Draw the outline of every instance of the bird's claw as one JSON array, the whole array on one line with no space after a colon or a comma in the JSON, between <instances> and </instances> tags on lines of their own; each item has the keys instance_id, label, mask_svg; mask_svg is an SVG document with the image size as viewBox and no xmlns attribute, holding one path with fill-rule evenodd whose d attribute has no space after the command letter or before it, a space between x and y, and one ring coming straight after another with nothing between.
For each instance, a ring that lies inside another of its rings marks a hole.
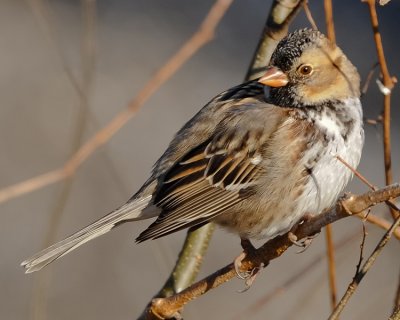
<instances>
[{"instance_id":1,"label":"bird's claw","mask_svg":"<svg viewBox=\"0 0 400 320\"><path fill-rule=\"evenodd\" d=\"M234 259L234 266L236 274L239 279L246 280L249 276L249 272L243 272L240 270L242 263L243 259L246 257L246 253L244 250L241 254Z\"/></svg>"},{"instance_id":2,"label":"bird's claw","mask_svg":"<svg viewBox=\"0 0 400 320\"><path fill-rule=\"evenodd\" d=\"M315 235L308 236L302 239L298 240L297 236L294 233L290 232L289 231L288 236L289 240L296 246L303 248L295 253L301 253L307 250L308 248L311 244L314 238L316 238L319 234L320 233L313 234Z\"/></svg>"},{"instance_id":3,"label":"bird's claw","mask_svg":"<svg viewBox=\"0 0 400 320\"><path fill-rule=\"evenodd\" d=\"M260 272L263 267L264 267L264 263L262 263L257 267L253 268L250 272L246 273L247 274L247 278L245 280L245 288L241 290L238 290L239 293L241 293L245 292L250 289L250 288L254 282L257 276Z\"/></svg>"},{"instance_id":4,"label":"bird's claw","mask_svg":"<svg viewBox=\"0 0 400 320\"><path fill-rule=\"evenodd\" d=\"M244 272L240 270L242 265L242 262L247 255L250 254L256 250L249 240L245 239L241 239L241 245L244 251L238 256L235 258L234 262L234 266L236 274L239 279L245 280L245 288L239 291L240 293L243 292L247 291L252 285L254 283L255 279L260 271L264 266L263 262L257 267L256 267L249 271Z\"/></svg>"}]
</instances>

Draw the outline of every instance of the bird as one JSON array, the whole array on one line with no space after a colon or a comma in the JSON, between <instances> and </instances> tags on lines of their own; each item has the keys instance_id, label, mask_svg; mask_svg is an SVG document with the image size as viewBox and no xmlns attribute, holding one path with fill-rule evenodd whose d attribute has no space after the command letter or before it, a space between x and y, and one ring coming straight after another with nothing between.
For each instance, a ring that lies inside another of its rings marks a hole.
<instances>
[{"instance_id":1,"label":"bird","mask_svg":"<svg viewBox=\"0 0 400 320\"><path fill-rule=\"evenodd\" d=\"M136 239L138 243L151 239L156 239L186 228L195 228L213 222L238 235L244 242L256 239L268 240L288 232L307 215L314 216L333 206L352 177L352 173L338 158L344 159L350 166L356 168L360 162L364 139L360 93L360 77L356 68L337 45L331 42L319 31L306 28L293 31L279 42L262 76L226 90L215 97L187 122L176 134L165 151L155 164L147 181L127 202L107 215L63 240L34 255L22 263L26 273L37 271L87 242L126 222L156 218Z\"/></svg>"}]
</instances>

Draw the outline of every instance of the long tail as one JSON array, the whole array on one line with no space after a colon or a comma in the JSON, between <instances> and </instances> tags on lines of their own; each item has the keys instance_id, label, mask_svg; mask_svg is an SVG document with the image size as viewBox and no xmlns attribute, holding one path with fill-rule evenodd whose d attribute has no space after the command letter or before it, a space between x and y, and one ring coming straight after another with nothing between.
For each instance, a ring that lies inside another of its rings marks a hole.
<instances>
[{"instance_id":1,"label":"long tail","mask_svg":"<svg viewBox=\"0 0 400 320\"><path fill-rule=\"evenodd\" d=\"M151 196L148 196L129 202L119 208L93 223L65 239L43 250L24 261L20 264L25 268L25 273L29 273L37 271L54 261L58 259L87 242L97 237L106 233L112 229L117 225L123 222L131 220L140 220L149 218L156 215L150 212L142 214L142 210L146 208L151 199Z\"/></svg>"}]
</instances>

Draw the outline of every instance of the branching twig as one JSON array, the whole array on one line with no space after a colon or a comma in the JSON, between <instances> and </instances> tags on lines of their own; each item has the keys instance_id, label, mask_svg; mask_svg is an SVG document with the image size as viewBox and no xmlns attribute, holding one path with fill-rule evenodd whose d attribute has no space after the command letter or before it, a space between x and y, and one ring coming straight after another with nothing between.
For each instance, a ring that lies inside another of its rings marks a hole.
<instances>
[{"instance_id":1,"label":"branching twig","mask_svg":"<svg viewBox=\"0 0 400 320\"><path fill-rule=\"evenodd\" d=\"M383 84L386 90L387 91L382 91L384 95L383 127L384 160L385 168L385 176L386 184L392 183L391 153L390 123L391 103L391 91L396 81L390 74L387 65L386 61L380 33L375 1L373 0L362 0L368 4L371 19L371 23L374 34L374 38L376 46L378 58L383 79ZM394 306L395 310L399 306L400 286L400 282L399 280ZM391 208L391 213L394 219L400 217L399 213L392 209Z\"/></svg>"},{"instance_id":2,"label":"branching twig","mask_svg":"<svg viewBox=\"0 0 400 320\"><path fill-rule=\"evenodd\" d=\"M361 269L357 271L352 281L349 285L345 293L337 306L330 316L328 320L336 320L339 316L348 302L351 297L357 288L359 284L366 274L370 269L383 249L386 245L390 239L394 231L400 224L400 214L390 228L381 239L371 255L369 257L363 265Z\"/></svg>"},{"instance_id":3,"label":"branching twig","mask_svg":"<svg viewBox=\"0 0 400 320\"><path fill-rule=\"evenodd\" d=\"M377 187L367 180L367 178L362 175L359 171L354 168L349 164L342 158L340 156L336 156L336 158L346 166L350 170L364 183L371 189L375 191L378 190L378 187ZM400 210L397 206L393 201L391 201L389 200L384 202L393 210L397 212L400 212Z\"/></svg>"},{"instance_id":4,"label":"branching twig","mask_svg":"<svg viewBox=\"0 0 400 320\"><path fill-rule=\"evenodd\" d=\"M300 225L292 231L298 239L313 235L330 223L349 216L353 214L357 214L377 204L396 197L400 196L400 184L395 184L379 190L370 192L357 196L353 195L339 201L334 209L316 216ZM236 276L234 265L232 263L223 268L179 293L171 297L167 298L153 299L151 306L151 314L156 315L161 319L167 319L173 317L184 305L209 291L230 280ZM287 234L277 237L269 241L260 248L256 250L254 254L250 254L243 260L241 271L245 272L249 272L262 264L267 265L272 260L279 257L293 244L290 240ZM394 230L392 226L389 234L391 235Z\"/></svg>"},{"instance_id":5,"label":"branching twig","mask_svg":"<svg viewBox=\"0 0 400 320\"><path fill-rule=\"evenodd\" d=\"M360 214L356 216L368 222L377 226L384 230L389 230L392 224L392 223L385 219L377 216L375 215L369 215L365 216L362 214ZM399 241L400 239L400 228L397 228L394 232L393 236L394 235Z\"/></svg>"},{"instance_id":6,"label":"branching twig","mask_svg":"<svg viewBox=\"0 0 400 320\"><path fill-rule=\"evenodd\" d=\"M270 292L264 295L235 316L232 320L248 319L260 311L264 307L274 298L278 295L286 291L293 285L304 278L305 275L309 273L313 273L313 269L314 269L322 262L324 262L326 255L323 251L317 255L303 267L290 276L283 284L277 287ZM358 235L357 233L353 232L345 238L343 238L335 245L335 249L338 250L354 240Z\"/></svg>"},{"instance_id":7,"label":"branching twig","mask_svg":"<svg viewBox=\"0 0 400 320\"><path fill-rule=\"evenodd\" d=\"M386 90L384 93L384 101L383 124L383 136L384 152L385 174L385 179L387 185L392 183L391 152L390 129L390 109L391 91L393 88L395 83L390 75L387 65L379 29L378 16L377 18L376 5L375 0L361 0L368 5L370 14L372 29L374 34L374 38L380 67L383 79L383 84ZM397 215L395 211L391 210L394 219Z\"/></svg>"},{"instance_id":8,"label":"branching twig","mask_svg":"<svg viewBox=\"0 0 400 320\"><path fill-rule=\"evenodd\" d=\"M385 230L389 230L391 226L391 223L384 219L373 215L369 215L365 216L359 213L358 217L376 225L381 228ZM339 156L336 158L340 161L354 173L359 179L371 189L375 191L379 189L378 188L370 182L357 170L347 163L344 159ZM394 202L389 200L384 202L391 208L400 212L400 210L396 205ZM397 228L394 232L394 236L398 239L400 240L400 229Z\"/></svg>"}]
</instances>

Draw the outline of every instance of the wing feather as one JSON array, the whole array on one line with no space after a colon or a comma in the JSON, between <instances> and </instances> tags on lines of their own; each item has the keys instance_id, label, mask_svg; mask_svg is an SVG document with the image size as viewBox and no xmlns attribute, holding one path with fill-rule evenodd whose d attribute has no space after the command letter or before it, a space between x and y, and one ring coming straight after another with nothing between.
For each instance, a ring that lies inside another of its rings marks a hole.
<instances>
[{"instance_id":1,"label":"wing feather","mask_svg":"<svg viewBox=\"0 0 400 320\"><path fill-rule=\"evenodd\" d=\"M251 195L251 192L243 192L258 184L260 176L264 174L264 167L262 163L264 149L262 141L269 137L263 136L265 130L264 122L255 127L247 125L236 125L228 126L230 130L221 131L216 133L210 138L190 151L182 158L177 161L165 174L158 187L154 200L154 204L163 210L156 221L149 226L136 240L140 242L148 239L157 238L184 228L204 223L212 219Z\"/></svg>"}]
</instances>

